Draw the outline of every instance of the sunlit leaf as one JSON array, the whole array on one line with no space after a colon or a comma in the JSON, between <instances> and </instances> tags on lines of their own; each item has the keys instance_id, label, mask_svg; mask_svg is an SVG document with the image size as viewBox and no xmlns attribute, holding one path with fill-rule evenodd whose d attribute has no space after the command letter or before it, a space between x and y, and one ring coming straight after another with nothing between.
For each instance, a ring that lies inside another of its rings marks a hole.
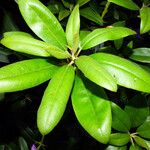
<instances>
[{"instance_id":1,"label":"sunlit leaf","mask_svg":"<svg viewBox=\"0 0 150 150\"><path fill-rule=\"evenodd\" d=\"M38 128L42 135L45 135L49 133L57 125L61 118L65 110L69 97L72 87L74 79L74 69L72 66L66 65L65 65L58 70L51 80L46 90L42 99L42 101L38 110L37 121Z\"/></svg>"},{"instance_id":2,"label":"sunlit leaf","mask_svg":"<svg viewBox=\"0 0 150 150\"><path fill-rule=\"evenodd\" d=\"M89 78L92 81L98 85L99 85L109 90L113 91L117 91L117 87L115 79L104 69L106 68L104 68L92 58L88 56L80 56L75 62L75 63L80 70L84 73L85 77Z\"/></svg>"},{"instance_id":3,"label":"sunlit leaf","mask_svg":"<svg viewBox=\"0 0 150 150\"><path fill-rule=\"evenodd\" d=\"M82 77L76 76L75 80L75 84L73 89L72 98L72 102L73 108L75 112L77 118L80 123L85 130L93 137L97 140L102 143L106 143L108 142L111 131L111 110L110 103L109 101L102 98L101 97L101 91L103 96L103 90L99 87L97 85L93 85L93 83Z\"/></svg>"},{"instance_id":4,"label":"sunlit leaf","mask_svg":"<svg viewBox=\"0 0 150 150\"><path fill-rule=\"evenodd\" d=\"M150 29L150 24L147 22L150 22L150 7L147 7L145 6L141 8L140 11L141 24L140 25L140 33L142 34L148 32Z\"/></svg>"},{"instance_id":5,"label":"sunlit leaf","mask_svg":"<svg viewBox=\"0 0 150 150\"><path fill-rule=\"evenodd\" d=\"M120 57L114 55L102 53L97 53L90 56L94 59L106 70L116 79L117 83L118 84L125 87L149 93L150 91L150 73L149 75L146 71L136 64L130 61Z\"/></svg>"},{"instance_id":6,"label":"sunlit leaf","mask_svg":"<svg viewBox=\"0 0 150 150\"><path fill-rule=\"evenodd\" d=\"M52 63L50 63L46 60L42 59L31 59L33 60L28 60L22 61L8 65L4 67L0 68L0 92L10 92L22 90L30 88L38 85L50 79L53 75L57 69L58 67Z\"/></svg>"},{"instance_id":7,"label":"sunlit leaf","mask_svg":"<svg viewBox=\"0 0 150 150\"><path fill-rule=\"evenodd\" d=\"M81 49L85 50L95 46L104 42L111 40L115 40L120 39L127 36L135 34L136 33L132 30L128 28L122 27L108 27L110 28L106 28L96 29L94 30L84 38L81 42Z\"/></svg>"},{"instance_id":8,"label":"sunlit leaf","mask_svg":"<svg viewBox=\"0 0 150 150\"><path fill-rule=\"evenodd\" d=\"M42 4L39 0L18 0L19 8L23 17L28 25L33 31L34 33L46 42L50 44L58 47L61 49L66 50L67 47L66 42L65 34L60 24L56 18L50 11L47 7Z\"/></svg>"},{"instance_id":9,"label":"sunlit leaf","mask_svg":"<svg viewBox=\"0 0 150 150\"><path fill-rule=\"evenodd\" d=\"M66 28L66 35L68 46L72 51L76 52L76 51L79 46L79 38L80 22L79 7L79 5L76 5L71 14L68 21Z\"/></svg>"}]
</instances>

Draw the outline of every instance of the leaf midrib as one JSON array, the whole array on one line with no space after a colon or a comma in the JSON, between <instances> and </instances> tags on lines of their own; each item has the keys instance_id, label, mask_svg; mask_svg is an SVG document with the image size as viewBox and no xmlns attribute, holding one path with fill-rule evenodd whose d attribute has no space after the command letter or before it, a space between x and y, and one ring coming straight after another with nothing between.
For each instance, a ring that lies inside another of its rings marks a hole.
<instances>
[{"instance_id":1,"label":"leaf midrib","mask_svg":"<svg viewBox=\"0 0 150 150\"><path fill-rule=\"evenodd\" d=\"M31 72L31 71L21 74L13 76L9 76L2 78L0 78L0 81L3 80L7 79L11 77L11 78L15 78L21 76L27 75L28 74L32 74L43 71L44 70L49 70L47 69L53 67L51 66L46 66L48 67L44 67L44 68L37 71L35 71Z\"/></svg>"},{"instance_id":2,"label":"leaf midrib","mask_svg":"<svg viewBox=\"0 0 150 150\"><path fill-rule=\"evenodd\" d=\"M48 27L45 23L40 17L39 15L35 10L33 4L32 6L32 2L31 4L29 3L28 5L38 17L41 21L42 23L43 21L43 23L46 28L51 34L57 42L57 44L58 42L60 46L61 44L61 48L63 48L65 50L64 44L63 46L60 41L59 41L55 35L54 33L53 35L53 33Z\"/></svg>"}]
</instances>

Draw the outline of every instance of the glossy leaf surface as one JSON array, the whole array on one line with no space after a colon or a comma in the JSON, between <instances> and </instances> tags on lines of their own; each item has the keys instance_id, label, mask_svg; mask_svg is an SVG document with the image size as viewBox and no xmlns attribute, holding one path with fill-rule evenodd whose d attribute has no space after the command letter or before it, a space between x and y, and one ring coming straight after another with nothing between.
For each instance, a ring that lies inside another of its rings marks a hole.
<instances>
[{"instance_id":1,"label":"glossy leaf surface","mask_svg":"<svg viewBox=\"0 0 150 150\"><path fill-rule=\"evenodd\" d=\"M114 103L112 101L111 105L112 115L112 128L113 128L118 131L124 132L128 132L129 131L131 126L131 122L129 117L127 113Z\"/></svg>"},{"instance_id":2,"label":"glossy leaf surface","mask_svg":"<svg viewBox=\"0 0 150 150\"><path fill-rule=\"evenodd\" d=\"M102 98L101 97L101 88L96 85L93 85L93 83L84 78L84 79L79 76L76 76L75 80L75 84L73 89L72 98L72 102L73 108L75 112L77 118L80 123L85 130L93 137L97 140L102 143L106 143L108 142L111 131L111 111L110 102Z\"/></svg>"},{"instance_id":3,"label":"glossy leaf surface","mask_svg":"<svg viewBox=\"0 0 150 150\"><path fill-rule=\"evenodd\" d=\"M68 21L66 28L66 35L68 46L72 51L76 52L76 51L79 46L79 38L80 22L79 7L79 5L76 5L71 14Z\"/></svg>"},{"instance_id":4,"label":"glossy leaf surface","mask_svg":"<svg viewBox=\"0 0 150 150\"><path fill-rule=\"evenodd\" d=\"M61 118L65 110L69 97L72 87L74 79L74 68L71 66L65 65L58 70L51 80L46 90L42 99L42 101L38 110L37 121L38 128L42 135L46 135L47 134L57 125Z\"/></svg>"},{"instance_id":5,"label":"glossy leaf surface","mask_svg":"<svg viewBox=\"0 0 150 150\"><path fill-rule=\"evenodd\" d=\"M108 1L120 6L124 7L131 10L139 10L139 9L138 5L131 0L108 0Z\"/></svg>"},{"instance_id":6,"label":"glossy leaf surface","mask_svg":"<svg viewBox=\"0 0 150 150\"><path fill-rule=\"evenodd\" d=\"M66 50L66 40L64 31L60 24L56 18L50 11L47 7L42 4L39 0L18 0L19 7L22 15L28 25L36 35L46 42L50 44L58 47L61 49Z\"/></svg>"},{"instance_id":7,"label":"glossy leaf surface","mask_svg":"<svg viewBox=\"0 0 150 150\"><path fill-rule=\"evenodd\" d=\"M149 114L149 109L147 104L147 100L146 99L143 95L138 94L132 98L127 105L126 105L124 110L126 111L130 118L131 122L131 127L137 127L143 123L144 123L144 122Z\"/></svg>"},{"instance_id":8,"label":"glossy leaf surface","mask_svg":"<svg viewBox=\"0 0 150 150\"><path fill-rule=\"evenodd\" d=\"M150 140L150 118L147 119L149 120L147 120L140 126L138 128L136 132L142 137L145 138L149 138Z\"/></svg>"},{"instance_id":9,"label":"glossy leaf surface","mask_svg":"<svg viewBox=\"0 0 150 150\"><path fill-rule=\"evenodd\" d=\"M91 8L89 7L85 8L80 10L81 17L82 16L100 25L104 24L103 23L103 22L100 15L95 11Z\"/></svg>"},{"instance_id":10,"label":"glossy leaf surface","mask_svg":"<svg viewBox=\"0 0 150 150\"><path fill-rule=\"evenodd\" d=\"M115 40L131 35L135 34L136 33L132 30L128 28L122 27L108 27L110 28L106 28L96 29L94 30L84 38L81 42L81 49L85 50L95 46L104 42L111 40Z\"/></svg>"},{"instance_id":11,"label":"glossy leaf surface","mask_svg":"<svg viewBox=\"0 0 150 150\"><path fill-rule=\"evenodd\" d=\"M115 79L98 63L92 58L88 56L80 56L75 62L75 63L80 70L84 73L85 77L86 77L98 85L103 87L109 90L113 91L117 91L117 87Z\"/></svg>"},{"instance_id":12,"label":"glossy leaf surface","mask_svg":"<svg viewBox=\"0 0 150 150\"><path fill-rule=\"evenodd\" d=\"M4 67L0 68L0 92L12 92L27 89L38 85L50 79L58 68L57 66L51 63L46 60L42 59L31 59L33 60L28 60L22 61L8 65Z\"/></svg>"},{"instance_id":13,"label":"glossy leaf surface","mask_svg":"<svg viewBox=\"0 0 150 150\"><path fill-rule=\"evenodd\" d=\"M105 68L105 70L106 70L116 79L117 83L118 84L125 87L149 93L150 91L150 74L149 74L139 66L136 64L123 58L114 55L102 53L97 53L90 56L102 65L101 66Z\"/></svg>"},{"instance_id":14,"label":"glossy leaf surface","mask_svg":"<svg viewBox=\"0 0 150 150\"><path fill-rule=\"evenodd\" d=\"M13 34L15 35L10 35L9 37L8 33L1 41L1 45L2 44L6 47L16 51L19 52L25 53L33 55L42 56L46 57L50 56L50 54L47 50L49 47L50 46L46 43L25 35L19 35Z\"/></svg>"},{"instance_id":15,"label":"glossy leaf surface","mask_svg":"<svg viewBox=\"0 0 150 150\"><path fill-rule=\"evenodd\" d=\"M149 150L150 148L150 141L145 140L140 137L136 136L135 135L134 139L137 144L142 147L146 149L147 150Z\"/></svg>"},{"instance_id":16,"label":"glossy leaf surface","mask_svg":"<svg viewBox=\"0 0 150 150\"><path fill-rule=\"evenodd\" d=\"M128 133L115 133L111 134L109 142L111 145L119 146L123 146L127 144L130 140L130 137Z\"/></svg>"},{"instance_id":17,"label":"glossy leaf surface","mask_svg":"<svg viewBox=\"0 0 150 150\"><path fill-rule=\"evenodd\" d=\"M140 25L140 33L142 34L148 32L150 29L150 24L147 22L150 22L150 7L147 7L145 6L141 8L140 11L141 24Z\"/></svg>"},{"instance_id":18,"label":"glossy leaf surface","mask_svg":"<svg viewBox=\"0 0 150 150\"><path fill-rule=\"evenodd\" d=\"M131 56L129 57L132 59L136 61L147 63L150 63L150 48L135 48L137 49L133 49L133 52Z\"/></svg>"}]
</instances>

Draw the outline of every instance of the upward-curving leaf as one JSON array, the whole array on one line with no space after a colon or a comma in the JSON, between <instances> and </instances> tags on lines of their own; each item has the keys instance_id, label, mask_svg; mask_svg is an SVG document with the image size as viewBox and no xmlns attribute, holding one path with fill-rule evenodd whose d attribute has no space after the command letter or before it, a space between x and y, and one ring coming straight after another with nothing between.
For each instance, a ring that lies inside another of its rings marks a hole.
<instances>
[{"instance_id":1,"label":"upward-curving leaf","mask_svg":"<svg viewBox=\"0 0 150 150\"><path fill-rule=\"evenodd\" d=\"M65 65L58 70L50 82L45 92L40 106L38 112L37 119L37 123L39 130L43 136L49 133L57 124L60 120L65 110L69 97L72 87L74 79L74 69L72 66L66 65Z\"/></svg>"},{"instance_id":2,"label":"upward-curving leaf","mask_svg":"<svg viewBox=\"0 0 150 150\"><path fill-rule=\"evenodd\" d=\"M135 34L136 33L132 30L128 28L124 27L108 27L110 28L106 28L96 29L86 36L81 42L81 49L84 50L88 49L102 43L107 41L110 40L115 40L131 35Z\"/></svg>"},{"instance_id":3,"label":"upward-curving leaf","mask_svg":"<svg viewBox=\"0 0 150 150\"><path fill-rule=\"evenodd\" d=\"M101 53L97 53L90 56L94 59L114 77L119 85L129 88L145 92L150 92L150 74L149 74L139 66L136 64L123 58L121 58L117 56L109 54Z\"/></svg>"},{"instance_id":4,"label":"upward-curving leaf","mask_svg":"<svg viewBox=\"0 0 150 150\"><path fill-rule=\"evenodd\" d=\"M73 108L75 112L77 118L80 123L85 130L93 137L100 142L105 144L108 142L111 131L111 108L110 103L109 101L102 98L101 93L101 91L103 96L103 89L96 85L93 85L93 83L83 77L80 77L78 74L75 79L75 83L72 94L72 102Z\"/></svg>"},{"instance_id":5,"label":"upward-curving leaf","mask_svg":"<svg viewBox=\"0 0 150 150\"><path fill-rule=\"evenodd\" d=\"M69 47L72 51L76 52L77 48L78 50L79 44L79 38L80 22L79 7L79 5L76 5L69 18L66 28L66 34L67 42Z\"/></svg>"},{"instance_id":6,"label":"upward-curving leaf","mask_svg":"<svg viewBox=\"0 0 150 150\"><path fill-rule=\"evenodd\" d=\"M81 6L89 2L91 0L78 0L77 3Z\"/></svg>"},{"instance_id":7,"label":"upward-curving leaf","mask_svg":"<svg viewBox=\"0 0 150 150\"><path fill-rule=\"evenodd\" d=\"M39 0L18 0L19 7L22 15L28 25L33 31L33 32L43 40L48 43L58 47L61 49L66 50L67 47L65 34L60 24L56 18L50 11L47 7L42 4Z\"/></svg>"},{"instance_id":8,"label":"upward-curving leaf","mask_svg":"<svg viewBox=\"0 0 150 150\"><path fill-rule=\"evenodd\" d=\"M46 81L51 78L52 78L53 75L58 68L58 66L57 66L52 63L51 63L44 59L34 59L30 60L27 60L23 61L8 65L4 67L0 68L0 92L12 92L27 89L38 85Z\"/></svg>"}]
</instances>

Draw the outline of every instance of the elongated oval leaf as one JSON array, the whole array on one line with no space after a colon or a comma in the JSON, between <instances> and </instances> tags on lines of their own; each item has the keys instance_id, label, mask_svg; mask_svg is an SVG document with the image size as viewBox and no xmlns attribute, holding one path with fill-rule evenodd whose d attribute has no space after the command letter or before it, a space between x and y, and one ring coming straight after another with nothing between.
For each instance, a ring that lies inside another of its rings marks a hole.
<instances>
[{"instance_id":1,"label":"elongated oval leaf","mask_svg":"<svg viewBox=\"0 0 150 150\"><path fill-rule=\"evenodd\" d=\"M139 127L138 128L136 132L142 137L145 138L149 138L150 140L150 119L146 121Z\"/></svg>"},{"instance_id":2,"label":"elongated oval leaf","mask_svg":"<svg viewBox=\"0 0 150 150\"><path fill-rule=\"evenodd\" d=\"M67 103L72 87L74 79L74 68L71 66L65 65L59 69L50 82L44 94L42 101L38 110L37 121L38 128L42 135L45 135L49 133L57 124L60 120L65 110Z\"/></svg>"},{"instance_id":3,"label":"elongated oval leaf","mask_svg":"<svg viewBox=\"0 0 150 150\"><path fill-rule=\"evenodd\" d=\"M125 87L141 91L146 92L150 92L150 74L149 74L139 66L138 65L123 58L121 58L117 56L109 54L101 53L98 53L91 55L91 57L101 64L102 68L103 67L116 79L117 83L118 84Z\"/></svg>"},{"instance_id":4,"label":"elongated oval leaf","mask_svg":"<svg viewBox=\"0 0 150 150\"><path fill-rule=\"evenodd\" d=\"M126 111L130 118L131 122L131 127L135 128L136 127L137 127L142 124L143 124L149 114L149 107L148 107L146 98L142 95L140 94L138 94L134 96L125 107L124 111L125 110Z\"/></svg>"},{"instance_id":5,"label":"elongated oval leaf","mask_svg":"<svg viewBox=\"0 0 150 150\"><path fill-rule=\"evenodd\" d=\"M57 66L53 64L48 62L47 60L41 59L31 59L33 60L28 60L22 61L12 64L8 65L4 67L0 68L0 92L12 92L27 89L38 85L46 81L51 78L57 69L58 68Z\"/></svg>"},{"instance_id":6,"label":"elongated oval leaf","mask_svg":"<svg viewBox=\"0 0 150 150\"><path fill-rule=\"evenodd\" d=\"M146 149L147 150L149 150L150 148L150 141L145 140L140 137L136 136L135 135L134 139L137 144L142 147Z\"/></svg>"},{"instance_id":7,"label":"elongated oval leaf","mask_svg":"<svg viewBox=\"0 0 150 150\"><path fill-rule=\"evenodd\" d=\"M19 52L25 53L33 55L42 56L46 57L50 56L50 53L46 50L49 48L48 44L42 41L37 40L31 37L26 36L22 35L9 35L11 36L6 36L1 40L1 44L2 44L6 47L16 51Z\"/></svg>"},{"instance_id":8,"label":"elongated oval leaf","mask_svg":"<svg viewBox=\"0 0 150 150\"><path fill-rule=\"evenodd\" d=\"M108 0L108 1L120 6L124 7L131 10L139 10L139 9L138 5L131 0Z\"/></svg>"},{"instance_id":9,"label":"elongated oval leaf","mask_svg":"<svg viewBox=\"0 0 150 150\"><path fill-rule=\"evenodd\" d=\"M150 63L150 48L135 48L137 49L133 49L133 52L131 56L129 57L132 59L136 61L147 63Z\"/></svg>"},{"instance_id":10,"label":"elongated oval leaf","mask_svg":"<svg viewBox=\"0 0 150 150\"><path fill-rule=\"evenodd\" d=\"M127 132L129 131L131 126L131 122L129 117L127 113L124 111L118 106L114 103L112 101L111 105L112 113L112 126L115 130L123 132Z\"/></svg>"},{"instance_id":11,"label":"elongated oval leaf","mask_svg":"<svg viewBox=\"0 0 150 150\"><path fill-rule=\"evenodd\" d=\"M72 51L76 52L77 48L78 50L79 44L79 38L80 22L79 7L79 5L76 5L71 14L68 21L66 28L66 36L68 44L68 46Z\"/></svg>"},{"instance_id":12,"label":"elongated oval leaf","mask_svg":"<svg viewBox=\"0 0 150 150\"><path fill-rule=\"evenodd\" d=\"M83 72L85 76L98 85L99 85L109 90L113 91L117 91L117 87L115 79L100 65L92 58L88 56L80 56L75 62L75 63L79 69Z\"/></svg>"},{"instance_id":13,"label":"elongated oval leaf","mask_svg":"<svg viewBox=\"0 0 150 150\"><path fill-rule=\"evenodd\" d=\"M92 83L84 78L84 79L79 76L76 76L75 80L75 84L73 89L72 98L72 102L73 108L75 112L77 118L80 123L85 130L93 137L100 142L105 144L108 142L111 131L111 111L110 102L102 98L101 97L101 88L96 85L92 85L94 84Z\"/></svg>"},{"instance_id":14,"label":"elongated oval leaf","mask_svg":"<svg viewBox=\"0 0 150 150\"><path fill-rule=\"evenodd\" d=\"M85 8L80 10L81 17L82 16L100 25L104 24L103 23L101 16L95 11L91 8L89 7Z\"/></svg>"},{"instance_id":15,"label":"elongated oval leaf","mask_svg":"<svg viewBox=\"0 0 150 150\"><path fill-rule=\"evenodd\" d=\"M66 40L64 31L60 24L56 18L50 11L47 7L42 4L39 0L18 0L19 7L22 15L28 25L33 31L36 35L40 37L41 39L50 44L58 47L61 49L66 50L67 46L66 45Z\"/></svg>"},{"instance_id":16,"label":"elongated oval leaf","mask_svg":"<svg viewBox=\"0 0 150 150\"><path fill-rule=\"evenodd\" d=\"M106 28L96 29L86 36L81 42L81 49L85 50L95 46L102 43L107 41L110 40L115 40L120 39L127 36L135 34L136 33L132 30L128 28L124 27L109 27L111 28Z\"/></svg>"},{"instance_id":17,"label":"elongated oval leaf","mask_svg":"<svg viewBox=\"0 0 150 150\"><path fill-rule=\"evenodd\" d=\"M142 34L148 32L150 29L150 24L147 22L150 22L150 7L147 7L145 6L141 8L140 11L141 24L140 25L140 33Z\"/></svg>"},{"instance_id":18,"label":"elongated oval leaf","mask_svg":"<svg viewBox=\"0 0 150 150\"><path fill-rule=\"evenodd\" d=\"M123 146L127 144L130 140L130 137L128 133L115 133L111 134L109 142L111 145L119 146Z\"/></svg>"}]
</instances>

